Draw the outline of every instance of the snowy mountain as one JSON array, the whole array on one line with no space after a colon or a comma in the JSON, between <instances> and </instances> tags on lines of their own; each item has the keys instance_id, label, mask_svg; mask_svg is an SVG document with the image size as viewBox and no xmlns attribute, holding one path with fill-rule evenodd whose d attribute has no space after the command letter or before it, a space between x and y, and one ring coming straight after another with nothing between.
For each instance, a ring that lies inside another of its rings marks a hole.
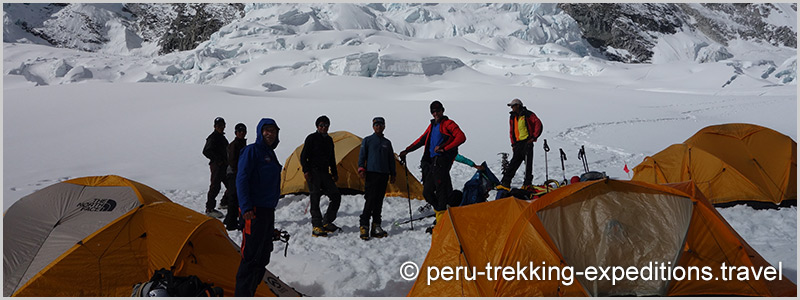
<instances>
[{"instance_id":1,"label":"snowy mountain","mask_svg":"<svg viewBox=\"0 0 800 300\"><path fill-rule=\"evenodd\" d=\"M751 123L771 128L797 141L796 4L410 4L166 4L4 4L3 43L3 209L22 197L58 181L84 176L116 174L150 185L181 205L203 211L209 182L208 160L200 154L215 117L222 116L228 121L227 138L232 139L234 124L241 122L251 128L247 142L255 141L253 128L262 117L272 117L281 125L278 159L285 160L314 128L314 119L323 114L331 118L331 131L347 130L361 137L371 134L370 120L377 115L387 118L386 135L397 153L419 137L429 122L428 104L438 98L468 137L458 152L500 174L499 152L510 152L507 102L519 97L544 123L542 136L553 150L547 155L538 141L534 153L534 183L581 174L585 170L575 154L584 145L589 167L619 179L629 178L623 167L632 168L646 157L682 141L704 127L724 123ZM408 225L391 225L409 218L409 201L403 197L386 198L382 215L389 238L364 242L358 238L358 219L364 204L362 195L344 195L336 223L345 230L326 239L312 238L307 195L282 197L276 211L276 225L292 234L287 257L278 243L268 268L297 290L312 296L405 296L414 282L400 279L399 268L405 262L423 263L432 237L423 231L431 219ZM718 210L739 234L774 266L782 262L784 275L797 282L797 208L761 211L739 206ZM456 163L451 172L453 187L462 188L475 169ZM409 174L420 178L419 151L409 154ZM411 201L414 217L427 215L422 201ZM562 148L568 155L562 170L556 148ZM228 231L234 242L241 242L241 232ZM522 185L522 169L511 184Z\"/></svg>"},{"instance_id":2,"label":"snowy mountain","mask_svg":"<svg viewBox=\"0 0 800 300\"><path fill-rule=\"evenodd\" d=\"M600 50L602 55L612 60L632 62L649 62L660 36L686 33L698 39L698 46L708 39L725 47L729 41L738 39L796 48L796 4L718 4L510 4L381 4L312 4L306 5L270 4L247 7L243 4L177 4L5 4L6 27L32 34L55 46L98 52L118 34L129 34L128 40L160 44L160 53L191 49L221 27L242 17L246 11L272 9L274 14L261 19L273 24L274 36L326 30L369 29L397 33L408 37L435 38L474 35L480 39L494 36L515 37L532 44L555 43L569 48L580 55L589 54L590 50ZM11 42L22 38L5 35L4 41ZM732 55L720 48L722 60ZM140 48L141 44L133 43L129 48ZM501 24L500 20L510 21L513 25ZM43 42L36 39L28 39L33 42Z\"/></svg>"}]
</instances>

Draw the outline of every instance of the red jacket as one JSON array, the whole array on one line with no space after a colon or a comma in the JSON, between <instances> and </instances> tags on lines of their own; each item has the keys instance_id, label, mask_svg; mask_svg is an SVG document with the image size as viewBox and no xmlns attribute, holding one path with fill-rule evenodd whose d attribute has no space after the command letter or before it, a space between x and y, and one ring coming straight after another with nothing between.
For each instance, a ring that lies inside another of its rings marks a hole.
<instances>
[{"instance_id":1,"label":"red jacket","mask_svg":"<svg viewBox=\"0 0 800 300\"><path fill-rule=\"evenodd\" d=\"M466 141L466 137L457 124L444 115L439 128L439 130L443 137L440 146L443 148L445 156L452 156L451 159L454 159L457 154L457 147ZM423 160L430 159L429 146L428 146L430 139L430 132L435 120L431 120L431 122L422 135L414 142L405 149L406 152L411 152L425 145L425 152L422 158Z\"/></svg>"},{"instance_id":2,"label":"red jacket","mask_svg":"<svg viewBox=\"0 0 800 300\"><path fill-rule=\"evenodd\" d=\"M521 115L525 117L527 130L529 135L528 139L532 138L535 143L541 134L542 130L542 124L539 118L533 112L529 111L526 107L522 107ZM510 118L509 122L510 126L510 138L512 146L517 141L515 133L517 129L517 124L515 120L516 115L512 111L510 114Z\"/></svg>"}]
</instances>

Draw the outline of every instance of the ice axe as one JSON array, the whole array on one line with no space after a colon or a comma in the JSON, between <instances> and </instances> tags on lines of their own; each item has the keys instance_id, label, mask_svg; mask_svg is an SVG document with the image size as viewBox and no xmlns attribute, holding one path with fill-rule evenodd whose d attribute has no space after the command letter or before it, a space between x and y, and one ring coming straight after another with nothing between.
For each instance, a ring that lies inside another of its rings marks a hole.
<instances>
[{"instance_id":1,"label":"ice axe","mask_svg":"<svg viewBox=\"0 0 800 300\"><path fill-rule=\"evenodd\" d=\"M547 141L546 139L542 140L544 141L543 148L545 152L545 158L546 176L546 180L550 179L549 178L548 171L548 165L547 154L550 150L549 145L548 147Z\"/></svg>"},{"instance_id":2,"label":"ice axe","mask_svg":"<svg viewBox=\"0 0 800 300\"><path fill-rule=\"evenodd\" d=\"M565 170L564 161L567 160L566 154L565 153L562 148L559 148L560 154L561 163L562 169L562 174L564 181L563 181L565 186L567 182L565 175Z\"/></svg>"},{"instance_id":3,"label":"ice axe","mask_svg":"<svg viewBox=\"0 0 800 300\"><path fill-rule=\"evenodd\" d=\"M585 172L587 173L589 172L588 163L585 152L584 146L582 145L578 153L578 157L580 161L581 160L583 164Z\"/></svg>"}]
</instances>

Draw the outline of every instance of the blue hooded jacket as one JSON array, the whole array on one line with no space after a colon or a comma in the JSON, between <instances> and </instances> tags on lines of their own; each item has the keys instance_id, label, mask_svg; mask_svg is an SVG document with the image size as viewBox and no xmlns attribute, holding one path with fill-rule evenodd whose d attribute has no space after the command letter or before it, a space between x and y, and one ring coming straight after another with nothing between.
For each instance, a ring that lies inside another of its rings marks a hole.
<instances>
[{"instance_id":1,"label":"blue hooded jacket","mask_svg":"<svg viewBox=\"0 0 800 300\"><path fill-rule=\"evenodd\" d=\"M261 134L261 129L266 125L275 125L277 128L277 124L273 119L267 118L262 118L257 127L257 133L255 143L248 145L242 150L238 164L238 170L236 178L236 183L239 205L242 213L257 207L269 208L274 209L277 205L278 200L280 196L280 183L282 166L279 162L274 151L280 141L277 136L275 142L270 148L266 143Z\"/></svg>"}]
</instances>

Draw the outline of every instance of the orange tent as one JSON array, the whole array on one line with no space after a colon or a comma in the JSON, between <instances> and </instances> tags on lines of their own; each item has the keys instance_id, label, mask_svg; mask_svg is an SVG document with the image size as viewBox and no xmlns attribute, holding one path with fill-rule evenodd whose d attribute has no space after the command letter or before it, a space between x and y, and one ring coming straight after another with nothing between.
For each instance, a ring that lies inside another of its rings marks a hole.
<instances>
[{"instance_id":1,"label":"orange tent","mask_svg":"<svg viewBox=\"0 0 800 300\"><path fill-rule=\"evenodd\" d=\"M339 178L335 185L344 193L364 193L364 183L358 175L358 160L362 139L346 130L329 133L333 140L336 161ZM281 174L281 195L301 193L309 193L309 187L304 178L299 158L304 146L302 143L287 159ZM397 171L396 182L387 184L386 197L400 197L423 200L422 192L423 188L419 181L409 172L407 173L400 161L395 156L396 173Z\"/></svg>"},{"instance_id":2,"label":"orange tent","mask_svg":"<svg viewBox=\"0 0 800 300\"><path fill-rule=\"evenodd\" d=\"M787 136L767 128L749 124L724 124L704 128L681 144L675 144L652 156L646 157L634 170L633 180L655 183L666 183L693 180L713 205L730 205L738 203L755 201L774 205L796 203L797 186L796 181L796 142Z\"/></svg>"},{"instance_id":3,"label":"orange tent","mask_svg":"<svg viewBox=\"0 0 800 300\"><path fill-rule=\"evenodd\" d=\"M690 182L666 186L633 181L619 181L610 179L577 183L560 188L530 203L510 198L462 207L450 208L434 231L431 247L409 296L609 296L632 295L682 296L697 295L780 296L796 296L796 285L787 279L773 274L775 281L751 277L746 280L722 280L720 266L766 268L771 266L735 232ZM586 273L593 267L601 275L601 270L634 268L641 276L615 281ZM524 274L538 267L539 278L522 278L516 273L510 277L486 275L497 268L517 267L531 266ZM446 281L442 271L445 267L461 271L459 279L451 272ZM653 271L662 267L672 272L670 278L662 273L657 278ZM689 273L698 275L696 280L688 280ZM645 279L645 270L651 271Z\"/></svg>"},{"instance_id":4,"label":"orange tent","mask_svg":"<svg viewBox=\"0 0 800 300\"><path fill-rule=\"evenodd\" d=\"M197 275L201 280L223 288L225 295L234 295L235 277L240 259L239 248L229 237L224 227L219 221L172 202L159 192L140 183L116 176L79 178L55 184L22 198L9 208L4 217L3 270L4 296L130 296L135 283L148 281L155 271L162 268L171 269L176 276ZM258 296L274 296L267 284L259 286Z\"/></svg>"}]
</instances>

